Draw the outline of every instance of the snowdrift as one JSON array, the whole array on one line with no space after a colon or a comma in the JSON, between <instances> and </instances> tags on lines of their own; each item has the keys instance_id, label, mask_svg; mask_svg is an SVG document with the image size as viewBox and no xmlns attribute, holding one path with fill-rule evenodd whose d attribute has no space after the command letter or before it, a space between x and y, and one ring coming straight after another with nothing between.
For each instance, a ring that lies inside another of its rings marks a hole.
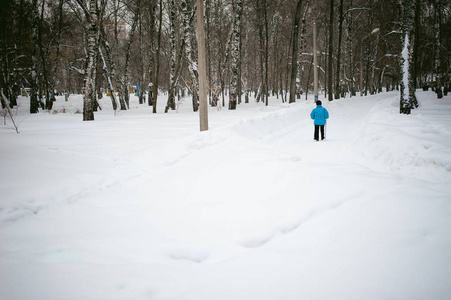
<instances>
[{"instance_id":1,"label":"snowdrift","mask_svg":"<svg viewBox=\"0 0 451 300\"><path fill-rule=\"evenodd\" d=\"M236 111L209 109L210 131L199 133L198 115L184 101L176 112L153 114L147 105L140 105L132 96L131 109L113 116L110 100L105 97L100 101L102 110L96 113L94 122L81 122L82 96L71 95L68 103L59 97L52 112L28 115L28 99L21 98L15 116L21 134L15 134L10 123L1 126L0 225L0 299L216 299L285 299L429 299L444 300L450 298L451 248L451 96L438 101L432 93L418 91L421 106L409 116L399 115L399 95L394 92L365 97L356 97L323 103L330 114L326 141L313 143L313 126L308 114L315 107L312 100L289 105L272 98L268 107L255 103L241 104ZM163 111L164 101L160 101L159 113Z\"/></svg>"}]
</instances>

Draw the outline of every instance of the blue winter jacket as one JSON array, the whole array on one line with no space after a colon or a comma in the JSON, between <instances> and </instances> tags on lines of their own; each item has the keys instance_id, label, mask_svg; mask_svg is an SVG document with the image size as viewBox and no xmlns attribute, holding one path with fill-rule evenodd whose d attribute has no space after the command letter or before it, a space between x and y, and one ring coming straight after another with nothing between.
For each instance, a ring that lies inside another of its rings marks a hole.
<instances>
[{"instance_id":1,"label":"blue winter jacket","mask_svg":"<svg viewBox=\"0 0 451 300\"><path fill-rule=\"evenodd\" d=\"M310 118L314 120L314 125L325 125L326 123L326 119L330 118L329 117L329 114L327 110L320 105L319 105L311 112L310 116L312 117Z\"/></svg>"}]
</instances>

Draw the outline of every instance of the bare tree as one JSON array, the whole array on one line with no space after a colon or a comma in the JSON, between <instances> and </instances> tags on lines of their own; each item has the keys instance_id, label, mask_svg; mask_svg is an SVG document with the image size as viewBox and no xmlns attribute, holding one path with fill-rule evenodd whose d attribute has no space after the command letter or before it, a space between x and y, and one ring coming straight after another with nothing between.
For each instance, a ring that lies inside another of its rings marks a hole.
<instances>
[{"instance_id":1,"label":"bare tree","mask_svg":"<svg viewBox=\"0 0 451 300\"><path fill-rule=\"evenodd\" d=\"M441 59L442 55L442 33L441 35L442 29L442 5L441 0L434 0L435 26L435 67L436 71L435 78L435 89L438 99L443 98L443 80L444 76L443 75Z\"/></svg>"},{"instance_id":2,"label":"bare tree","mask_svg":"<svg viewBox=\"0 0 451 300\"><path fill-rule=\"evenodd\" d=\"M196 109L198 60L194 35L194 0L177 1L173 0L95 0L96 36L91 35L91 0L44 0L18 1L7 0L0 2L2 10L0 40L1 88L13 107L19 87L31 88L30 113L37 113L40 107L51 108L53 90L65 90L81 93L89 93L94 111L98 105L95 92L103 87L108 89L114 109L127 109L130 82L140 82L140 102L144 102L144 88L149 86L149 105L156 107L158 91L164 89L170 94L167 109L175 108L175 97L180 89L179 82L186 82L193 95L193 109ZM221 96L224 107L228 90L231 109L239 104L243 89L248 100L251 92L266 104L270 92L274 95L282 95L282 101L288 101L288 93L299 96L300 86L307 92L312 86L311 23L316 18L317 29L319 86L328 98L340 98L347 91L353 96L358 88L364 93L381 92L383 85L388 90L399 87L402 80L399 56L403 47L400 36L401 6L387 0L328 0L302 3L302 15L295 15L301 0L247 0L205 0L208 84L211 105L217 105ZM433 85L438 94L446 92L449 84L450 34L447 28L451 18L451 4L442 0L413 0L415 24L410 42L414 47L413 82L418 84ZM93 40L95 45L92 58L89 53ZM98 76L95 70L102 68L104 76ZM160 68L160 56L163 64L168 64L169 68ZM11 30L5 30L6 24L11 24Z\"/></svg>"},{"instance_id":3,"label":"bare tree","mask_svg":"<svg viewBox=\"0 0 451 300\"><path fill-rule=\"evenodd\" d=\"M96 48L96 39L98 31L97 24L97 2L94 0L90 0L90 8L89 6L90 15L88 37L87 55L86 60L87 61L85 75L84 97L83 106L83 121L87 121L94 120L94 103L92 103L92 99L91 94L95 93L95 89L93 75L95 66L94 64L95 60Z\"/></svg>"},{"instance_id":4,"label":"bare tree","mask_svg":"<svg viewBox=\"0 0 451 300\"><path fill-rule=\"evenodd\" d=\"M401 58L401 72L402 78L400 92L400 113L405 114L410 114L412 109L418 105L415 94L415 88L413 72L414 63L413 65L414 34L413 26L414 20L414 0L401 0L402 14L402 22L401 24L402 28L403 48Z\"/></svg>"},{"instance_id":5,"label":"bare tree","mask_svg":"<svg viewBox=\"0 0 451 300\"><path fill-rule=\"evenodd\" d=\"M341 93L340 84L341 56L342 35L343 19L344 21L343 14L343 4L344 6L343 0L340 0L339 13L339 21L338 36L337 57L337 64L335 80L335 99L339 99Z\"/></svg>"},{"instance_id":6,"label":"bare tree","mask_svg":"<svg viewBox=\"0 0 451 300\"><path fill-rule=\"evenodd\" d=\"M333 85L333 44L334 19L334 0L329 0L330 5L329 8L330 9L329 14L330 12L329 19L329 35L328 56L328 75L327 79L328 87L327 89L328 93L328 99L329 101L333 101L333 93L332 89Z\"/></svg>"},{"instance_id":7,"label":"bare tree","mask_svg":"<svg viewBox=\"0 0 451 300\"><path fill-rule=\"evenodd\" d=\"M231 53L232 60L232 64L231 68L232 74L232 78L230 87L229 104L229 110L235 110L238 102L237 98L241 95L241 90L237 88L240 86L241 79L240 75L241 63L241 49L240 45L241 37L241 24L242 10L243 0L237 0L235 4L234 10L234 14L232 32L232 55Z\"/></svg>"},{"instance_id":8,"label":"bare tree","mask_svg":"<svg viewBox=\"0 0 451 300\"><path fill-rule=\"evenodd\" d=\"M177 14L175 2L174 0L168 0L168 4L170 25L170 76L168 96L167 107L166 105L165 113L167 113L170 109L175 110L175 87L177 83L178 76L177 75L177 65L176 58L177 60L176 43L176 14ZM181 59L181 56L178 58Z\"/></svg>"},{"instance_id":9,"label":"bare tree","mask_svg":"<svg viewBox=\"0 0 451 300\"><path fill-rule=\"evenodd\" d=\"M190 76L190 81L188 85L190 87L192 96L193 111L198 111L199 91L198 67L197 58L193 49L195 40L194 20L195 14L195 8L191 7L190 0L182 0L181 5L183 17L183 36L185 43L186 56L188 61L188 68Z\"/></svg>"},{"instance_id":10,"label":"bare tree","mask_svg":"<svg viewBox=\"0 0 451 300\"><path fill-rule=\"evenodd\" d=\"M31 78L30 85L31 89L30 96L30 113L39 113L39 104L37 96L38 92L37 80L38 74L38 60L37 56L38 46L38 15L37 0L33 0L32 3L32 45L31 62L32 60L31 69Z\"/></svg>"},{"instance_id":11,"label":"bare tree","mask_svg":"<svg viewBox=\"0 0 451 300\"><path fill-rule=\"evenodd\" d=\"M159 77L160 61L160 57L161 39L162 33L163 11L163 0L159 0L159 26L157 40L157 47L155 53L155 62L153 65L153 71L154 69L152 81L153 82L152 86L153 92L153 113L156 113L157 102L159 85Z\"/></svg>"},{"instance_id":12,"label":"bare tree","mask_svg":"<svg viewBox=\"0 0 451 300\"><path fill-rule=\"evenodd\" d=\"M293 43L292 54L291 72L290 85L290 96L289 103L295 102L296 86L296 82L298 63L298 48L299 42L298 44L299 29L301 14L302 0L298 0L295 12L293 27L293 40L292 45Z\"/></svg>"}]
</instances>

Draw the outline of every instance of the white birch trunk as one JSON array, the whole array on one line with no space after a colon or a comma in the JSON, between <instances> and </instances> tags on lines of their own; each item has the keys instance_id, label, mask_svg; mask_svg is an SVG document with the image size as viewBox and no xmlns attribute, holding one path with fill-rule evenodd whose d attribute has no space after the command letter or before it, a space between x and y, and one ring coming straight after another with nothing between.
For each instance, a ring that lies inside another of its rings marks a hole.
<instances>
[{"instance_id":1,"label":"white birch trunk","mask_svg":"<svg viewBox=\"0 0 451 300\"><path fill-rule=\"evenodd\" d=\"M193 107L193 111L198 111L199 90L198 69L198 65L193 48L193 38L191 38L195 35L195 31L192 28L193 24L195 8L192 8L187 0L182 0L182 13L184 18L183 21L184 31L185 47L186 55L188 62L188 69L190 74L191 80L191 85L190 87L192 95Z\"/></svg>"},{"instance_id":2,"label":"white birch trunk","mask_svg":"<svg viewBox=\"0 0 451 300\"><path fill-rule=\"evenodd\" d=\"M166 114L169 109L175 110L175 98L174 91L176 72L176 44L175 21L176 16L175 8L175 4L174 0L168 0L169 11L170 27L170 77L168 97L167 105L165 111Z\"/></svg>"},{"instance_id":3,"label":"white birch trunk","mask_svg":"<svg viewBox=\"0 0 451 300\"><path fill-rule=\"evenodd\" d=\"M414 42L413 33L413 4L411 0L402 0L401 4L403 14L402 19L403 39L403 48L401 58L401 72L402 78L400 92L400 113L405 114L410 114L412 109L418 105L415 94L415 91L413 75L413 40Z\"/></svg>"},{"instance_id":4,"label":"white birch trunk","mask_svg":"<svg viewBox=\"0 0 451 300\"><path fill-rule=\"evenodd\" d=\"M239 72L241 60L240 49L241 22L242 10L242 0L237 0L235 10L232 29L232 65L231 69L232 69L230 90L229 99L229 109L232 110L236 109L238 94L242 92L237 90L239 79Z\"/></svg>"},{"instance_id":5,"label":"white birch trunk","mask_svg":"<svg viewBox=\"0 0 451 300\"><path fill-rule=\"evenodd\" d=\"M96 92L93 89L93 73L94 65L95 51L97 32L97 27L96 25L97 21L96 4L97 4L95 0L90 0L90 27L88 31L87 62L85 76L84 90L83 113L83 121L89 121L94 120L93 104L92 101L91 93Z\"/></svg>"}]
</instances>

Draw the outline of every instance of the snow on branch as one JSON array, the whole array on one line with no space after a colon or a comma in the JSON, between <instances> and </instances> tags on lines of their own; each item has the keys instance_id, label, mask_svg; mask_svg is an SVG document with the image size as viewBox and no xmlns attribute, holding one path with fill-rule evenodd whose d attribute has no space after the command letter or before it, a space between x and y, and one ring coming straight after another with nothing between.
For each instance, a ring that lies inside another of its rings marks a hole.
<instances>
[{"instance_id":1,"label":"snow on branch","mask_svg":"<svg viewBox=\"0 0 451 300\"><path fill-rule=\"evenodd\" d=\"M345 14L347 14L354 11L366 10L370 10L370 8L367 8L363 7L361 8L352 8L348 10L347 10Z\"/></svg>"},{"instance_id":2,"label":"snow on branch","mask_svg":"<svg viewBox=\"0 0 451 300\"><path fill-rule=\"evenodd\" d=\"M76 67L72 64L70 64L69 67L69 69L77 72L81 75L85 75L85 71L86 70L82 69Z\"/></svg>"}]
</instances>

